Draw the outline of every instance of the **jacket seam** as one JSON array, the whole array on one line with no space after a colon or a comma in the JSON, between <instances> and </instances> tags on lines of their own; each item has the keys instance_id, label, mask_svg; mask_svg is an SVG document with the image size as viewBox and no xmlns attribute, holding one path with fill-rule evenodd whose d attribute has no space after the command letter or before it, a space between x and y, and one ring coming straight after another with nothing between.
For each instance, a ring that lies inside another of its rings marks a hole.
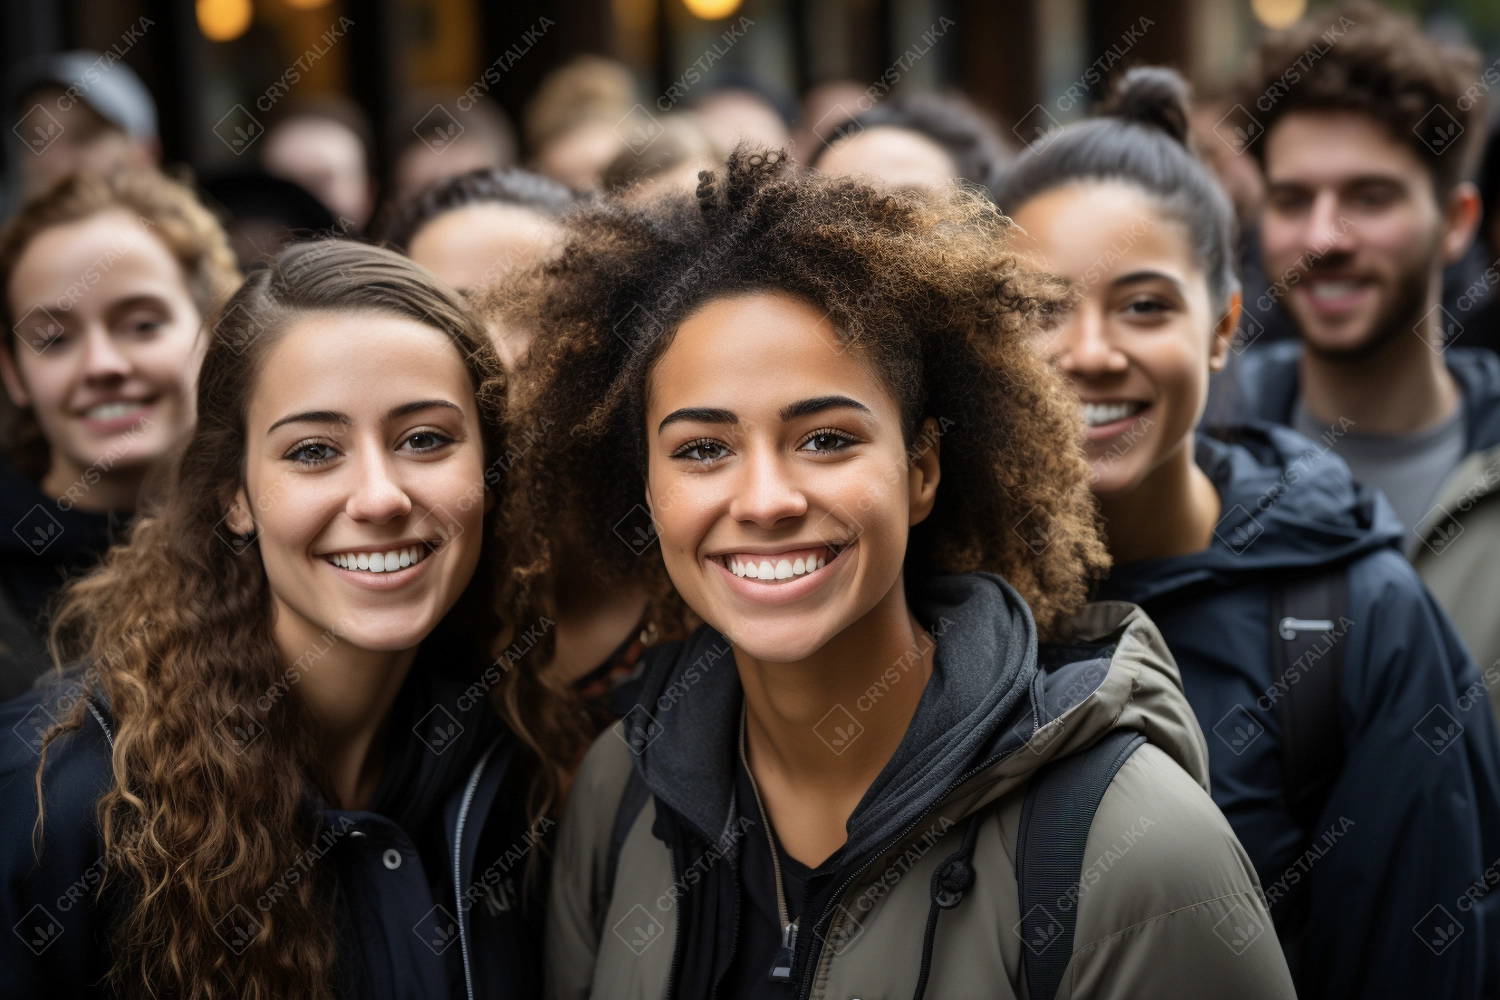
<instances>
[{"instance_id":1,"label":"jacket seam","mask_svg":"<svg viewBox=\"0 0 1500 1000\"><path fill-rule=\"evenodd\" d=\"M1153 915L1103 936L1081 947L1075 948L1074 956L1091 949L1121 935L1163 918L1227 899L1237 899L1248 894L1253 895L1253 890L1246 889L1202 900Z\"/></svg>"}]
</instances>

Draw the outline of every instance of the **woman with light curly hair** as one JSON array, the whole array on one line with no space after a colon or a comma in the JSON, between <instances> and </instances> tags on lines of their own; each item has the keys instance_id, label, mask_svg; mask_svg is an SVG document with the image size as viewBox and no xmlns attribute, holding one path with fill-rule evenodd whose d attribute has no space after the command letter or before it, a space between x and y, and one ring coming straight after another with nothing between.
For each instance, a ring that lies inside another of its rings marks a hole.
<instances>
[{"instance_id":1,"label":"woman with light curly hair","mask_svg":"<svg viewBox=\"0 0 1500 1000\"><path fill-rule=\"evenodd\" d=\"M569 795L555 858L547 930L548 993L555 997L1032 996L1291 997L1292 987L1245 854L1206 792L1206 746L1158 632L1133 606L1084 604L1109 562L1097 530L1075 401L1028 344L1064 297L1009 248L1010 225L976 192L884 194L854 182L792 172L779 153L749 155L741 148L691 196L660 201L649 212L605 202L574 217L562 256L515 286L502 304L508 320L537 331L512 399L512 425L550 428L515 459L501 513L517 607L541 593L559 533L569 532L604 576L647 591L658 620L697 629L649 650L633 707L589 749ZM521 663L501 683L524 695L543 683Z\"/></svg>"}]
</instances>

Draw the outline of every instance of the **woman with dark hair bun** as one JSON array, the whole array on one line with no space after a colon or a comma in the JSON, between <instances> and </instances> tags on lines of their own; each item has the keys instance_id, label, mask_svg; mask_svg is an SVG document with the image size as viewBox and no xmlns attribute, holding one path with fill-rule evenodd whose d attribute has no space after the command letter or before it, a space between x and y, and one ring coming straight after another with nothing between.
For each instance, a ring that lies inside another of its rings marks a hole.
<instances>
[{"instance_id":1,"label":"woman with dark hair bun","mask_svg":"<svg viewBox=\"0 0 1500 1000\"><path fill-rule=\"evenodd\" d=\"M52 627L52 652L65 669L53 682L1 708L0 772L0 924L6 997L247 998L535 997L539 989L538 906L524 876L551 821L531 788L548 750L529 742L491 701L502 668L490 659L506 640L492 604L492 573L503 560L491 533L495 490L504 486L504 374L482 330L457 296L421 268L389 250L334 240L291 245L250 277L216 315L197 387L198 422L177 462L164 502L148 511L98 569L65 590Z\"/></svg>"},{"instance_id":2,"label":"woman with dark hair bun","mask_svg":"<svg viewBox=\"0 0 1500 1000\"><path fill-rule=\"evenodd\" d=\"M1067 127L1042 150L1021 155L998 196L1050 269L1072 283L1076 301L1065 319L1034 345L1075 388L1087 430L1087 451L1114 566L1098 595L1141 605L1161 629L1208 742L1212 793L1255 865L1300 995L1310 997L1475 996L1494 974L1493 916L1464 922L1461 912L1493 910L1500 894L1465 895L1500 852L1500 749L1480 675L1453 627L1400 553L1401 525L1382 495L1358 484L1328 446L1347 428L1337 423L1317 442L1280 427L1255 422L1220 435L1198 431L1211 374L1225 365L1240 310L1240 289L1230 266L1231 209L1207 168L1187 149L1187 86L1168 69L1140 68L1128 73L1105 116Z\"/></svg>"},{"instance_id":3,"label":"woman with dark hair bun","mask_svg":"<svg viewBox=\"0 0 1500 1000\"><path fill-rule=\"evenodd\" d=\"M513 568L506 601L524 609L552 559L544 528L569 517L585 556L614 578L644 580L660 619L698 626L690 638L649 648L636 704L587 752L559 831L547 926L548 993L556 998L693 997L1292 997L1246 855L1204 790L1206 747L1153 625L1128 604L1084 605L1088 587L1105 569L1072 396L1027 343L1062 303L1059 284L1026 266L1011 248L1012 227L972 188L886 195L854 181L789 170L783 153L749 154L743 146L690 197L665 198L648 214L619 201L587 207L571 219L563 256L514 284L504 305L513 320L538 330L529 365L518 374L513 414L557 427L516 458L503 517ZM524 661L504 683L523 684Z\"/></svg>"}]
</instances>

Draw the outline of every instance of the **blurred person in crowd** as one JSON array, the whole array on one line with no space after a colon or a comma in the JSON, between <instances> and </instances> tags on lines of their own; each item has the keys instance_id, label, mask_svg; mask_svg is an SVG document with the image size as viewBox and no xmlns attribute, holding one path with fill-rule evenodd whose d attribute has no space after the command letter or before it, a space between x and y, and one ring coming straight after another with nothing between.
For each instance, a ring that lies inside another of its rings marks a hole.
<instances>
[{"instance_id":1,"label":"blurred person in crowd","mask_svg":"<svg viewBox=\"0 0 1500 1000\"><path fill-rule=\"evenodd\" d=\"M295 182L270 176L257 170L232 172L204 178L199 187L205 202L219 214L240 267L247 271L261 266L292 240L336 230L338 224L325 205L309 191Z\"/></svg>"},{"instance_id":2,"label":"blurred person in crowd","mask_svg":"<svg viewBox=\"0 0 1500 1000\"><path fill-rule=\"evenodd\" d=\"M38 57L14 67L10 75L8 109L28 152L18 158L24 194L38 192L68 174L82 170L102 172L116 165L155 166L160 158L156 105L147 88L125 62L91 51L81 50Z\"/></svg>"},{"instance_id":3,"label":"blurred person in crowd","mask_svg":"<svg viewBox=\"0 0 1500 1000\"><path fill-rule=\"evenodd\" d=\"M505 113L488 99L434 92L416 94L404 101L397 118L393 187L387 198L390 210L408 201L425 188L441 179L483 168L497 169L515 166L518 156L515 130Z\"/></svg>"},{"instance_id":4,"label":"blurred person in crowd","mask_svg":"<svg viewBox=\"0 0 1500 1000\"><path fill-rule=\"evenodd\" d=\"M661 118L661 133L638 153L627 148L622 150L604 172L602 183L604 193L612 195L627 192L631 201L644 202L667 191L688 192L696 191L701 171L714 169L720 159L713 141L703 126L701 117L693 112L679 112Z\"/></svg>"},{"instance_id":5,"label":"blurred person in crowd","mask_svg":"<svg viewBox=\"0 0 1500 1000\"><path fill-rule=\"evenodd\" d=\"M1265 191L1260 165L1243 147L1232 145L1234 114L1227 95L1211 91L1193 101L1190 123L1193 148L1208 166L1227 195L1233 208L1236 224L1236 264L1242 287L1242 304L1237 346L1240 350L1296 337L1295 329L1275 298L1264 293L1270 288L1262 266L1259 226Z\"/></svg>"},{"instance_id":6,"label":"blurred person in crowd","mask_svg":"<svg viewBox=\"0 0 1500 1000\"><path fill-rule=\"evenodd\" d=\"M306 100L293 105L270 127L261 147L261 165L272 176L296 183L316 196L339 221L342 231L351 236L363 231L374 209L377 188L371 170L373 139L368 120L356 104L344 98L324 97Z\"/></svg>"},{"instance_id":7,"label":"blurred person in crowd","mask_svg":"<svg viewBox=\"0 0 1500 1000\"><path fill-rule=\"evenodd\" d=\"M856 175L889 187L933 187L958 179L973 183L990 195L1011 154L990 118L969 102L955 94L913 93L890 98L838 128L845 136L819 150L809 163L824 173L835 176Z\"/></svg>"},{"instance_id":8,"label":"blurred person in crowd","mask_svg":"<svg viewBox=\"0 0 1500 1000\"><path fill-rule=\"evenodd\" d=\"M547 75L527 105L523 117L526 141L532 168L581 192L598 188L607 167L629 143L643 144L654 129L650 120L633 112L641 100L635 80L628 68L618 62L595 55L580 55Z\"/></svg>"},{"instance_id":9,"label":"blurred person in crowd","mask_svg":"<svg viewBox=\"0 0 1500 1000\"><path fill-rule=\"evenodd\" d=\"M813 85L803 96L791 135L792 151L799 162L807 163L816 157L824 145L839 138L837 130L852 120L861 109L867 87L851 80L834 80Z\"/></svg>"},{"instance_id":10,"label":"blurred person in crowd","mask_svg":"<svg viewBox=\"0 0 1500 1000\"><path fill-rule=\"evenodd\" d=\"M560 221L576 200L572 192L558 182L514 168L501 170L483 169L437 182L397 210L384 241L413 259L463 295L469 296L502 279L513 270L533 264L558 248L562 233ZM502 338L496 345L506 366L513 367L525 346Z\"/></svg>"},{"instance_id":11,"label":"blurred person in crowd","mask_svg":"<svg viewBox=\"0 0 1500 1000\"><path fill-rule=\"evenodd\" d=\"M1476 180L1482 204L1481 218L1473 251L1483 266L1460 292L1449 310L1455 324L1463 328L1458 335L1463 346L1484 348L1500 353L1500 108L1493 108Z\"/></svg>"},{"instance_id":12,"label":"blurred person in crowd","mask_svg":"<svg viewBox=\"0 0 1500 1000\"><path fill-rule=\"evenodd\" d=\"M200 419L174 466L165 497L95 572L71 585L60 603L52 637L68 670L0 710L0 723L17 734L0 749L0 919L48 941L13 933L0 947L7 996L16 1000L98 996L523 999L540 995L542 854L559 781L549 750L487 693L498 680L503 621L493 603L495 494L505 486L504 380L498 360L464 302L424 270L392 251L339 239L296 243L249 277L214 320L197 393ZM77 887L82 857L95 877Z\"/></svg>"},{"instance_id":13,"label":"blurred person in crowd","mask_svg":"<svg viewBox=\"0 0 1500 1000\"><path fill-rule=\"evenodd\" d=\"M1265 267L1281 304L1297 327L1299 339L1245 354L1236 385L1245 415L1292 426L1315 440L1322 438L1348 463L1356 480L1382 490L1406 528L1404 550L1461 633L1486 674L1491 698L1500 708L1500 685L1489 676L1500 655L1500 481L1492 472L1500 456L1500 357L1449 342L1455 331L1439 304L1444 265L1463 256L1480 222L1481 208L1476 187L1465 179L1472 147L1482 134L1483 106L1477 98L1478 53L1426 37L1411 19L1371 3L1358 3L1319 14L1265 39L1244 82L1245 95L1262 94L1312 45L1329 47L1259 119L1265 131L1251 147L1266 173L1267 195L1260 226Z\"/></svg>"},{"instance_id":14,"label":"blurred person in crowd","mask_svg":"<svg viewBox=\"0 0 1500 1000\"><path fill-rule=\"evenodd\" d=\"M1241 293L1233 271L1231 205L1188 147L1187 87L1172 70L1139 67L1125 74L1109 116L1064 128L1040 153L1024 152L1000 189L1001 198L1050 267L1071 283L1079 298L1056 329L1037 335L1037 347L1077 389L1113 568L1097 596L1142 606L1162 632L1208 742L1211 791L1253 862L1301 997L1479 997L1493 944L1488 926L1468 926L1476 936L1450 945L1421 919L1437 902L1459 900L1500 851L1500 740L1477 671L1458 634L1398 549L1404 529L1379 493L1352 481L1348 468L1325 446L1272 423L1252 422L1223 437L1198 432L1211 372L1223 368L1238 316ZM1434 744L1426 726L1435 706L1448 706L1459 732ZM1475 908L1488 915L1500 907L1499 895ZM1429 950L1410 937L1438 942Z\"/></svg>"},{"instance_id":15,"label":"blurred person in crowd","mask_svg":"<svg viewBox=\"0 0 1500 1000\"><path fill-rule=\"evenodd\" d=\"M1047 967L1011 928L1029 910L1020 883L1064 835L1093 857L1145 814L1153 826L1077 902L1075 931L1050 969L1075 997L1292 997L1285 959L1269 940L1236 955L1215 936L1215 923L1268 921L1247 859L1208 794L1204 742L1159 634L1137 608L1085 604L1091 581L1105 569L1072 398L1026 343L1030 329L1063 303L1063 288L1016 257L1007 224L980 193L951 186L931 196L885 191L792 168L785 155L740 148L700 191L643 213L610 201L574 213L564 256L518 281L510 307L540 324L532 368L519 378L513 413L557 427L516 459L504 522L519 584L548 563L551 525L577 512L582 551L616 577L642 579L666 613L698 627L689 639L651 648L628 725L597 739L578 774L560 827L546 935L549 998L676 996L1016 996L1023 967L1034 997ZM1088 772L1099 795L1079 814L1028 788L1043 764L1088 769L1096 748L1109 751L1109 770ZM1026 545L1009 529L1043 504L1049 545ZM646 929L630 915L637 901L671 897ZM716 857L731 844L738 858L681 878L695 858ZM636 957L656 936L672 943L649 962Z\"/></svg>"},{"instance_id":16,"label":"blurred person in crowd","mask_svg":"<svg viewBox=\"0 0 1500 1000\"><path fill-rule=\"evenodd\" d=\"M204 342L202 319L240 282L236 265L221 227L187 188L148 168L118 168L102 175L74 174L22 204L0 233L0 292L6 336L0 350L0 370L9 403L0 451L0 522L14 529L0 534L0 700L20 693L50 664L38 628L49 600L67 576L90 567L140 506L147 476L189 432L194 420L196 373Z\"/></svg>"},{"instance_id":17,"label":"blurred person in crowd","mask_svg":"<svg viewBox=\"0 0 1500 1000\"><path fill-rule=\"evenodd\" d=\"M715 73L710 81L705 81L697 92L688 92L688 107L697 114L716 151L715 159L722 160L742 141L757 149L782 149L790 140L789 125L795 114L795 104L752 73L724 68Z\"/></svg>"}]
</instances>

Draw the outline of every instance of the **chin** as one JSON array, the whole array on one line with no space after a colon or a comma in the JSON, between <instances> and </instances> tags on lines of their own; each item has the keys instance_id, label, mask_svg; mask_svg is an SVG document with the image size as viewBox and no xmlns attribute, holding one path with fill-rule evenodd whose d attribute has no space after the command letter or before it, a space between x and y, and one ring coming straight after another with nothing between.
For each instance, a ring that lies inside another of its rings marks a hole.
<instances>
[{"instance_id":1,"label":"chin","mask_svg":"<svg viewBox=\"0 0 1500 1000\"><path fill-rule=\"evenodd\" d=\"M812 656L825 646L832 634L811 625L805 626L783 620L764 624L747 620L741 622L735 634L727 636L736 647L754 659L764 662L797 662Z\"/></svg>"}]
</instances>

